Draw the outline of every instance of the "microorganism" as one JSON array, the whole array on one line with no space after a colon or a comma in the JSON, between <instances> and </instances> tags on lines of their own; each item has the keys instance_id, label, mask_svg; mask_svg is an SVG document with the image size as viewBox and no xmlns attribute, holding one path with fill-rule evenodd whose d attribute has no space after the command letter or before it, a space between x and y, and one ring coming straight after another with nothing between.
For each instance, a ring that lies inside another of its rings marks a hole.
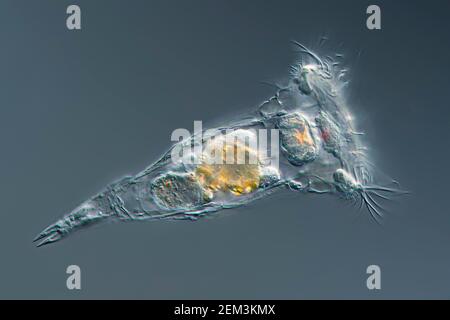
<instances>
[{"instance_id":1,"label":"microorganism","mask_svg":"<svg viewBox=\"0 0 450 320\"><path fill-rule=\"evenodd\" d=\"M328 55L323 59L300 43L293 42L301 58L292 68L290 75L282 86L278 85L275 95L265 101L252 113L245 117L190 136L173 144L171 148L156 161L138 174L125 177L109 185L103 190L45 229L35 239L40 246L58 241L73 231L105 220L130 221L139 221L161 219L183 219L196 220L202 217L213 215L225 209L241 206L280 190L286 190L305 194L312 193L335 195L364 207L373 219L378 222L384 213L381 203L400 191L395 186L375 184L374 166L369 160L368 148L364 141L363 133L355 129L354 119L348 107L344 94L347 82L343 80L344 69ZM183 154L178 158L180 149Z\"/></svg>"}]
</instances>

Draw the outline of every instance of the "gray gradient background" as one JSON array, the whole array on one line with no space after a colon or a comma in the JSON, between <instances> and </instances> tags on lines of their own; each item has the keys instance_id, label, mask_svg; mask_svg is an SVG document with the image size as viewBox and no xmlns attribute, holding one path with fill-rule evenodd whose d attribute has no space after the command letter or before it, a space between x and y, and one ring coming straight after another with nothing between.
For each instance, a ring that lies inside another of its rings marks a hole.
<instances>
[{"instance_id":1,"label":"gray gradient background","mask_svg":"<svg viewBox=\"0 0 450 320\"><path fill-rule=\"evenodd\" d=\"M0 226L0 298L290 298L450 298L450 211L448 207L449 81L449 1L374 1L382 7L382 31L368 31L365 26L367 1L210 1L0 1L0 139L1 143L0 172L1 217ZM348 96L352 109L365 128L374 152L374 162L414 194L391 204L391 211L381 228L372 222L367 214L358 214L349 205L331 196L308 196L285 192L211 219L194 222L153 222L112 224L76 233L59 244L36 249L31 241L39 231L117 178L140 171L168 148L173 128L192 128L192 120L202 120L209 126L252 109L275 92L272 88L262 85L258 81L284 79L296 57L289 42L292 38L312 46L324 34L333 39L321 53L345 52L349 55L352 82ZM73 2L82 5L82 32L70 32L65 28L65 8ZM382 291L372 292L365 289L366 266L377 263L382 269ZM82 267L82 291L67 291L65 268L72 263Z\"/></svg>"}]
</instances>

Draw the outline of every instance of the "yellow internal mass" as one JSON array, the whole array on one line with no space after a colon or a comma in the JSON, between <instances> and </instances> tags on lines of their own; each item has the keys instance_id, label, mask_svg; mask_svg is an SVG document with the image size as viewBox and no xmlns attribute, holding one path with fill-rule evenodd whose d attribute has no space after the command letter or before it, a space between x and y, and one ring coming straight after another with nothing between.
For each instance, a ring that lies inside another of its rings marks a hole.
<instances>
[{"instance_id":1,"label":"yellow internal mass","mask_svg":"<svg viewBox=\"0 0 450 320\"><path fill-rule=\"evenodd\" d=\"M198 181L204 188L213 192L220 191L228 191L235 195L239 195L251 193L258 188L260 181L260 169L259 164L249 164L249 160L252 156L256 156L256 151L253 150L237 142L233 144L224 144L219 156L222 160L222 164L211 164L203 163L198 166L195 171L195 174ZM227 152L231 152L232 150L234 153L234 159L233 164L227 164L226 159ZM245 164L237 164L237 156L240 151L242 155L245 155Z\"/></svg>"},{"instance_id":2,"label":"yellow internal mass","mask_svg":"<svg viewBox=\"0 0 450 320\"><path fill-rule=\"evenodd\" d=\"M300 144L313 145L314 143L308 129L304 127L302 131L298 130L296 130L295 136L298 141Z\"/></svg>"}]
</instances>

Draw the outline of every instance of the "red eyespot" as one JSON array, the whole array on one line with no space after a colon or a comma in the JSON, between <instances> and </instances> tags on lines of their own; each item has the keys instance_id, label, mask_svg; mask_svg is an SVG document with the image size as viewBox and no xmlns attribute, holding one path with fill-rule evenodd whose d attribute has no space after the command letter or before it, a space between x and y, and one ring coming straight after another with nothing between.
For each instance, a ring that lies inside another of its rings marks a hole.
<instances>
[{"instance_id":1,"label":"red eyespot","mask_svg":"<svg viewBox=\"0 0 450 320\"><path fill-rule=\"evenodd\" d=\"M325 142L329 142L328 141L330 137L330 134L328 130L324 129L326 130L322 130L321 132L321 136L322 138Z\"/></svg>"}]
</instances>

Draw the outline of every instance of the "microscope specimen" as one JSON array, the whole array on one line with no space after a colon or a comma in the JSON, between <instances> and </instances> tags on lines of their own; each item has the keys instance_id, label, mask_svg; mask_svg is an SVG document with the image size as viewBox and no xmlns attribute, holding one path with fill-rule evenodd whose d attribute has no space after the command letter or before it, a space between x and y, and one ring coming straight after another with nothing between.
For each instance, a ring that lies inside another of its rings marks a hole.
<instances>
[{"instance_id":1,"label":"microscope specimen","mask_svg":"<svg viewBox=\"0 0 450 320\"><path fill-rule=\"evenodd\" d=\"M108 186L102 191L44 230L35 239L40 246L58 241L73 231L101 221L112 220L126 221L160 219L196 219L214 214L223 209L238 207L282 189L305 193L333 194L364 207L373 219L378 222L382 218L383 208L380 202L399 192L395 187L377 185L374 181L374 167L368 159L367 147L363 143L363 133L355 131L354 119L347 107L343 94L347 83L342 78L345 71L336 60L328 56L323 59L298 42L293 42L303 59L292 67L291 74L285 85L278 88L274 96L261 104L257 110L246 117L222 126L197 133L176 143L157 161L135 176L128 176ZM266 141L269 131L271 138Z\"/></svg>"}]
</instances>

